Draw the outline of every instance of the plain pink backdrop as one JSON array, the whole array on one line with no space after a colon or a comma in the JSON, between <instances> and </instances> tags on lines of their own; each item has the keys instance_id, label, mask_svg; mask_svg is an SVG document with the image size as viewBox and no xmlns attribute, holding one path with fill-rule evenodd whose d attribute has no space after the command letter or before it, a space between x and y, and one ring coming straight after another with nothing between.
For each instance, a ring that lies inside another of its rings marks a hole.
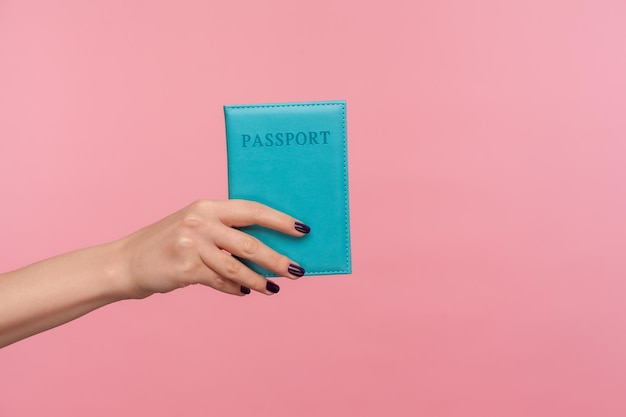
<instances>
[{"instance_id":1,"label":"plain pink backdrop","mask_svg":"<svg viewBox=\"0 0 626 417\"><path fill-rule=\"evenodd\" d=\"M17 416L428 416L433 417L626 416L626 75L626 4L622 1L531 0L527 1L290 1L0 1L0 271L6 271L64 251L116 239L201 197L226 198L227 192L222 104L333 99L348 100L354 274L348 276L314 277L284 284L279 296L232 298L201 287L108 306L69 324L0 350L0 416Z\"/></svg>"}]
</instances>

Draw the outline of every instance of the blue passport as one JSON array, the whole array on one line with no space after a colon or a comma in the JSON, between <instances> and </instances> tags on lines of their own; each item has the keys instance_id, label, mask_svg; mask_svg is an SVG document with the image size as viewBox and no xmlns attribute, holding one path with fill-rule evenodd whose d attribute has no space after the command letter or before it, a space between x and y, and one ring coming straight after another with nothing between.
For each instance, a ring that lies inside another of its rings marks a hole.
<instances>
[{"instance_id":1,"label":"blue passport","mask_svg":"<svg viewBox=\"0 0 626 417\"><path fill-rule=\"evenodd\" d=\"M306 271L306 275L330 275L351 273L351 263L346 118L346 101L323 101L319 102L306 102L224 106L227 143L229 198L257 201L291 215L311 227L311 232L300 239L258 226L245 227L241 230L256 237L270 247L299 263ZM277 276L266 269L247 260L243 260L249 267L265 276Z\"/></svg>"}]
</instances>

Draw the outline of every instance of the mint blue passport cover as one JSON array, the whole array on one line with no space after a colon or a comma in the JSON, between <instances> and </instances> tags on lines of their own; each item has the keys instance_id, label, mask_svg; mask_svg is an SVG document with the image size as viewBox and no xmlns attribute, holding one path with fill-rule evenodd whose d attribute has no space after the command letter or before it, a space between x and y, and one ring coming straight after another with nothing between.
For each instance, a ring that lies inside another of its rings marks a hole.
<instances>
[{"instance_id":1,"label":"mint blue passport cover","mask_svg":"<svg viewBox=\"0 0 626 417\"><path fill-rule=\"evenodd\" d=\"M227 143L229 198L257 201L289 214L311 227L311 232L300 239L258 226L245 227L241 230L256 237L270 247L302 265L308 275L349 274L351 270L346 121L346 101L324 101L320 102L286 103L251 105L224 105ZM265 276L277 276L264 268L245 260L251 268Z\"/></svg>"}]
</instances>

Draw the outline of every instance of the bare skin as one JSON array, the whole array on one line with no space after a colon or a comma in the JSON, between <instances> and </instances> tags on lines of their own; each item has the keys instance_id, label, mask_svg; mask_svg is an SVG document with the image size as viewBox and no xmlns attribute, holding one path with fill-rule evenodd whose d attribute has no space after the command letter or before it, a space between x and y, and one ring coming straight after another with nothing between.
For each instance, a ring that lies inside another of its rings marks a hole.
<instances>
[{"instance_id":1,"label":"bare skin","mask_svg":"<svg viewBox=\"0 0 626 417\"><path fill-rule=\"evenodd\" d=\"M240 200L215 201L200 200L159 221L117 241L61 255L0 275L0 348L75 319L107 304L126 299L141 299L156 293L164 293L193 284L201 284L232 295L243 296L252 290L268 295L278 293L278 285L251 270L230 254L251 260L282 276L297 280L304 272L296 262L274 251L253 237L233 228L255 224L270 228L294 236L303 236L302 225L296 229L297 219L258 203Z\"/></svg>"}]
</instances>

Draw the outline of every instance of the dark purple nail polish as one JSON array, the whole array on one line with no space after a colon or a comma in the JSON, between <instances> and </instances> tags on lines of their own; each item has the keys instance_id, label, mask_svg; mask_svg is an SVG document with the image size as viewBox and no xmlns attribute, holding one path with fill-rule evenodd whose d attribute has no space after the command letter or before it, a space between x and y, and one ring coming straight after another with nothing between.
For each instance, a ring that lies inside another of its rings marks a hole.
<instances>
[{"instance_id":1,"label":"dark purple nail polish","mask_svg":"<svg viewBox=\"0 0 626 417\"><path fill-rule=\"evenodd\" d=\"M303 276L305 272L304 268L294 264L290 264L288 268L288 272L292 275L299 277L301 277Z\"/></svg>"},{"instance_id":2,"label":"dark purple nail polish","mask_svg":"<svg viewBox=\"0 0 626 417\"><path fill-rule=\"evenodd\" d=\"M294 227L297 231L301 232L306 234L310 232L310 227L300 222L295 222Z\"/></svg>"},{"instance_id":3,"label":"dark purple nail polish","mask_svg":"<svg viewBox=\"0 0 626 417\"><path fill-rule=\"evenodd\" d=\"M268 280L266 285L266 289L271 292L274 293L278 293L280 289L280 287L276 284L273 282Z\"/></svg>"},{"instance_id":4,"label":"dark purple nail polish","mask_svg":"<svg viewBox=\"0 0 626 417\"><path fill-rule=\"evenodd\" d=\"M241 286L240 289L241 293L245 294L249 294L251 293L251 289L245 286Z\"/></svg>"}]
</instances>

